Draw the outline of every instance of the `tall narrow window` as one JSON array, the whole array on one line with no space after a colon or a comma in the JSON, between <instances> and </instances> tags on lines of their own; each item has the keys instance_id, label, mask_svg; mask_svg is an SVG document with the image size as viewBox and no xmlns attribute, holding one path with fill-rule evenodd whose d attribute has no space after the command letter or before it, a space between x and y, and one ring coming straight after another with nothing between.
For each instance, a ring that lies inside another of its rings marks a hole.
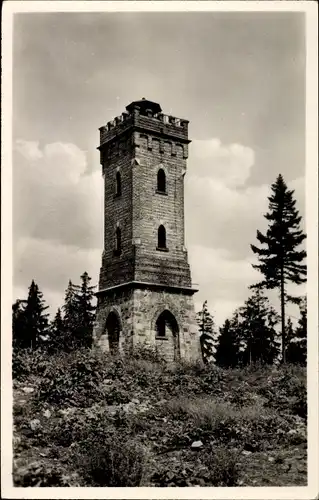
<instances>
[{"instance_id":1,"label":"tall narrow window","mask_svg":"<svg viewBox=\"0 0 319 500\"><path fill-rule=\"evenodd\" d=\"M163 193L167 192L166 191L166 177L165 173L163 169L159 169L157 175L157 191Z\"/></svg>"},{"instance_id":2,"label":"tall narrow window","mask_svg":"<svg viewBox=\"0 0 319 500\"><path fill-rule=\"evenodd\" d=\"M162 225L160 225L158 229L158 243L157 248L160 249L166 249L166 231L164 226Z\"/></svg>"},{"instance_id":3,"label":"tall narrow window","mask_svg":"<svg viewBox=\"0 0 319 500\"><path fill-rule=\"evenodd\" d=\"M165 318L163 314L161 314L157 320L156 323L156 336L159 337L165 337L166 335L166 329Z\"/></svg>"},{"instance_id":4,"label":"tall narrow window","mask_svg":"<svg viewBox=\"0 0 319 500\"><path fill-rule=\"evenodd\" d=\"M117 172L116 175L116 196L121 196L121 176L120 172Z\"/></svg>"},{"instance_id":5,"label":"tall narrow window","mask_svg":"<svg viewBox=\"0 0 319 500\"><path fill-rule=\"evenodd\" d=\"M120 255L121 251L121 229L118 227L117 226L115 237L115 247L114 254L116 255Z\"/></svg>"}]
</instances>

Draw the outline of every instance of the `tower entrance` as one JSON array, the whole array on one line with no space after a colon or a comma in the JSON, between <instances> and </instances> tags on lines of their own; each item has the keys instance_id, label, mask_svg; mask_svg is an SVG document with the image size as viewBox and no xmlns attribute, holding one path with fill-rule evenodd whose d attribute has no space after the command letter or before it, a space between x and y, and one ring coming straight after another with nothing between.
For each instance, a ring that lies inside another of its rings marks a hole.
<instances>
[{"instance_id":1,"label":"tower entrance","mask_svg":"<svg viewBox=\"0 0 319 500\"><path fill-rule=\"evenodd\" d=\"M195 359L200 358L200 346L192 295L197 291L192 286L190 268L184 241L184 179L188 154L188 121L163 114L159 104L143 99L129 104L124 113L100 128L100 158L104 180L104 246L100 274L96 320L94 335L96 342L112 352L133 347L141 343L156 345L168 360L180 358ZM161 310L154 326L154 310ZM115 307L119 314L108 312Z\"/></svg>"},{"instance_id":2,"label":"tower entrance","mask_svg":"<svg viewBox=\"0 0 319 500\"><path fill-rule=\"evenodd\" d=\"M116 313L112 311L113 312L110 312L107 318L105 328L108 340L109 346L109 352L112 354L117 354L119 350L119 346L120 330L121 330L120 323L119 319Z\"/></svg>"},{"instance_id":3,"label":"tower entrance","mask_svg":"<svg viewBox=\"0 0 319 500\"><path fill-rule=\"evenodd\" d=\"M156 344L157 352L165 358L170 361L175 361L180 358L179 341L179 328L176 319L172 313L168 310L164 310L158 317L156 321L155 328Z\"/></svg>"}]
</instances>

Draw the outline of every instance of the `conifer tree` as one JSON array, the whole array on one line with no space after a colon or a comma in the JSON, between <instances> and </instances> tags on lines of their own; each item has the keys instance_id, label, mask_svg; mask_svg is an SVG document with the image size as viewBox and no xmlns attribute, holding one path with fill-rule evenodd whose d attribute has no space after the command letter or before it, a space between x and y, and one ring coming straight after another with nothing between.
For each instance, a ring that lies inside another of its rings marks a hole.
<instances>
[{"instance_id":1,"label":"conifer tree","mask_svg":"<svg viewBox=\"0 0 319 500\"><path fill-rule=\"evenodd\" d=\"M95 316L95 306L93 305L94 293L95 286L90 286L91 277L89 277L88 273L84 272L81 277L81 286L77 288L76 298L78 314L78 326L76 330L77 343L82 346L87 347L91 347L92 343L93 327L94 320Z\"/></svg>"},{"instance_id":2,"label":"conifer tree","mask_svg":"<svg viewBox=\"0 0 319 500\"><path fill-rule=\"evenodd\" d=\"M270 305L268 300L257 288L252 296L248 298L243 307L239 309L240 315L240 335L245 347L242 359L245 364L250 364L258 362L265 364L272 364L279 353L276 340L277 334L274 327L279 320L275 311Z\"/></svg>"},{"instance_id":3,"label":"conifer tree","mask_svg":"<svg viewBox=\"0 0 319 500\"><path fill-rule=\"evenodd\" d=\"M294 191L288 189L286 184L281 174L280 174L275 182L271 187L272 193L269 199L269 210L265 217L269 222L269 226L265 235L257 230L257 239L263 247L259 247L251 245L253 252L258 256L259 264L253 266L263 274L264 280L252 286L260 288L273 289L279 289L281 308L282 361L285 362L286 341L285 334L285 306L287 301L298 302L298 298L288 295L287 290L287 283L301 284L306 281L306 265L302 264L306 256L306 251L296 249L304 240L306 236L300 228L301 217L295 207L296 203L293 197Z\"/></svg>"},{"instance_id":4,"label":"conifer tree","mask_svg":"<svg viewBox=\"0 0 319 500\"><path fill-rule=\"evenodd\" d=\"M70 279L67 288L65 292L65 297L64 304L62 308L64 315L63 319L64 327L64 336L65 340L63 345L65 350L71 350L75 346L76 342L77 332L80 322L78 302L77 291L77 286L73 284Z\"/></svg>"},{"instance_id":5,"label":"conifer tree","mask_svg":"<svg viewBox=\"0 0 319 500\"><path fill-rule=\"evenodd\" d=\"M215 327L214 322L212 315L208 312L207 300L205 300L202 307L201 311L198 312L196 316L197 322L199 327L202 355L204 363L207 363L215 360L215 341L213 336Z\"/></svg>"},{"instance_id":6,"label":"conifer tree","mask_svg":"<svg viewBox=\"0 0 319 500\"><path fill-rule=\"evenodd\" d=\"M43 336L46 335L48 327L48 315L44 312L49 308L45 304L42 293L40 292L37 284L32 280L29 290L28 297L26 304L24 316L25 316L25 324L26 332L24 346L34 349L40 346L43 340Z\"/></svg>"},{"instance_id":7,"label":"conifer tree","mask_svg":"<svg viewBox=\"0 0 319 500\"><path fill-rule=\"evenodd\" d=\"M239 342L237 326L237 318L234 314L233 320L226 319L224 324L222 328L220 328L220 335L219 335L215 358L216 358L216 363L220 366L228 368L230 367L234 367L238 364L239 360Z\"/></svg>"},{"instance_id":8,"label":"conifer tree","mask_svg":"<svg viewBox=\"0 0 319 500\"><path fill-rule=\"evenodd\" d=\"M305 366L307 359L307 309L306 302L307 301L303 300L300 305L300 315L297 326L292 332L290 339L287 334L287 340L289 340L287 347L287 361L293 363L297 363Z\"/></svg>"},{"instance_id":9,"label":"conifer tree","mask_svg":"<svg viewBox=\"0 0 319 500\"><path fill-rule=\"evenodd\" d=\"M65 326L64 321L62 317L61 309L58 308L57 312L50 326L49 331L48 352L62 351L67 350L67 339Z\"/></svg>"},{"instance_id":10,"label":"conifer tree","mask_svg":"<svg viewBox=\"0 0 319 500\"><path fill-rule=\"evenodd\" d=\"M287 323L285 331L286 331L286 339L287 351L288 351L290 344L293 340L295 335L294 329L292 321L290 317L288 317ZM288 361L288 354L286 351L286 357Z\"/></svg>"},{"instance_id":11,"label":"conifer tree","mask_svg":"<svg viewBox=\"0 0 319 500\"><path fill-rule=\"evenodd\" d=\"M12 306L12 342L14 348L20 348L27 347L27 338L25 310L27 301L25 300L17 299L15 303Z\"/></svg>"}]
</instances>

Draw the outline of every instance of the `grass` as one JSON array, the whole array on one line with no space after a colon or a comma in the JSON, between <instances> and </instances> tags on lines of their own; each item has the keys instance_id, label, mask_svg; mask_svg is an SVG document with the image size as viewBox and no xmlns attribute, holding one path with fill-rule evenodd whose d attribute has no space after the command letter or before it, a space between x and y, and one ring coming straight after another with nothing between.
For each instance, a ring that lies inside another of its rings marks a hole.
<instances>
[{"instance_id":1,"label":"grass","mask_svg":"<svg viewBox=\"0 0 319 500\"><path fill-rule=\"evenodd\" d=\"M20 353L14 361L14 483L18 486L273 486L304 485L307 480L306 456L307 450L306 433L307 417L306 394L306 370L296 366L274 367L253 367L241 369L225 370L212 366L182 364L166 365L151 352L139 351L129 358L110 358L85 350L47 357L46 353ZM191 448L194 441L202 442L198 449Z\"/></svg>"}]
</instances>

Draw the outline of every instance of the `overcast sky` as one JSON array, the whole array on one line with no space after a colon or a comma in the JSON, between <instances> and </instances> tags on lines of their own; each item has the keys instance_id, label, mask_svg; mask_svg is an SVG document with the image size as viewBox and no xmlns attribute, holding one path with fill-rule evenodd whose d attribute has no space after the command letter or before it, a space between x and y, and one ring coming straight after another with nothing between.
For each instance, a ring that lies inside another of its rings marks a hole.
<instances>
[{"instance_id":1,"label":"overcast sky","mask_svg":"<svg viewBox=\"0 0 319 500\"><path fill-rule=\"evenodd\" d=\"M103 239L102 202L103 182L97 149L99 139L98 128L123 111L130 102L144 97L159 102L165 113L190 120L189 133L192 140L185 184L186 238L193 279L200 291L194 296L197 310L206 298L218 325L248 298L248 286L261 277L252 267L251 243L256 243L256 230L265 228L264 214L267 210L270 185L281 172L289 187L296 190L297 207L304 216L305 130L305 58L303 13L211 13L77 13L16 14L14 20L13 117L14 162L13 166L14 298L25 298L32 278L37 282L54 314L63 301L64 291L70 278L77 283L82 272L87 270L95 285L98 281Z\"/></svg>"}]
</instances>

